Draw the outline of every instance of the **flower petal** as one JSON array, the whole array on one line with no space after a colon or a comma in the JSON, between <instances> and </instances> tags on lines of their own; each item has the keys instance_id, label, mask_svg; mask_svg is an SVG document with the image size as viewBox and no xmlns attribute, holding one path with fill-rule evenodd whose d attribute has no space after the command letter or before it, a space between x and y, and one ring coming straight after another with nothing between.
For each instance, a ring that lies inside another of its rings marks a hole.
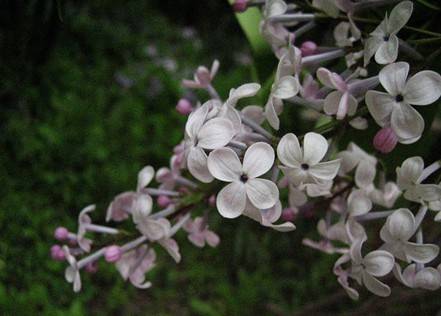
<instances>
[{"instance_id":1,"label":"flower petal","mask_svg":"<svg viewBox=\"0 0 441 316\"><path fill-rule=\"evenodd\" d=\"M340 167L341 161L340 159L330 161L326 162L322 162L314 165L309 168L308 173L316 178L323 180L330 180L334 179L338 172Z\"/></svg>"},{"instance_id":2,"label":"flower petal","mask_svg":"<svg viewBox=\"0 0 441 316\"><path fill-rule=\"evenodd\" d=\"M211 182L213 180L213 176L210 173L207 167L207 156L203 149L199 147L192 147L189 152L187 159L187 164L189 172L197 179L202 182L207 183Z\"/></svg>"},{"instance_id":3,"label":"flower petal","mask_svg":"<svg viewBox=\"0 0 441 316\"><path fill-rule=\"evenodd\" d=\"M373 36L368 38L365 42L364 51L364 66L368 65L370 60L375 54L383 42L382 38L378 36Z\"/></svg>"},{"instance_id":4,"label":"flower petal","mask_svg":"<svg viewBox=\"0 0 441 316\"><path fill-rule=\"evenodd\" d=\"M405 139L409 139L417 137L421 135L424 129L425 123L423 118L414 108L409 105L405 103L401 103L400 106L395 108L392 113L391 118L391 126L397 135L401 138Z\"/></svg>"},{"instance_id":5,"label":"flower petal","mask_svg":"<svg viewBox=\"0 0 441 316\"><path fill-rule=\"evenodd\" d=\"M371 161L362 160L358 165L356 169L355 176L355 182L358 187L362 189L367 189L372 186L373 183L376 175L376 169L375 165L370 162Z\"/></svg>"},{"instance_id":6,"label":"flower petal","mask_svg":"<svg viewBox=\"0 0 441 316\"><path fill-rule=\"evenodd\" d=\"M256 208L261 209L267 209L273 207L279 199L279 192L276 184L269 180L263 179L249 179L245 184L247 195L250 201Z\"/></svg>"},{"instance_id":7,"label":"flower petal","mask_svg":"<svg viewBox=\"0 0 441 316\"><path fill-rule=\"evenodd\" d=\"M429 290L437 290L441 285L441 278L440 274L437 269L436 269L432 267L428 267L421 270L416 274L415 279L415 285L419 288L421 288Z\"/></svg>"},{"instance_id":8,"label":"flower petal","mask_svg":"<svg viewBox=\"0 0 441 316\"><path fill-rule=\"evenodd\" d=\"M389 123L391 114L394 108L395 101L393 97L386 93L374 91L368 91L365 96L365 101L367 105L369 112L376 122L376 123L382 127Z\"/></svg>"},{"instance_id":9,"label":"flower petal","mask_svg":"<svg viewBox=\"0 0 441 316\"><path fill-rule=\"evenodd\" d=\"M412 157L408 158L403 162L401 166L396 169L397 177L397 183L400 189L408 189L418 182L418 180L422 173L424 168L424 162L421 157L415 156L417 157Z\"/></svg>"},{"instance_id":10,"label":"flower petal","mask_svg":"<svg viewBox=\"0 0 441 316\"><path fill-rule=\"evenodd\" d=\"M234 130L233 125L229 120L222 118L217 118L210 120L202 126L197 136L198 140L198 146L207 149L214 149L222 147L226 145L233 138L234 134Z\"/></svg>"},{"instance_id":11,"label":"flower petal","mask_svg":"<svg viewBox=\"0 0 441 316\"><path fill-rule=\"evenodd\" d=\"M397 240L406 241L415 233L415 219L413 214L408 209L402 208L397 210L388 217L385 225L387 226L389 232L391 237Z\"/></svg>"},{"instance_id":12,"label":"flower petal","mask_svg":"<svg viewBox=\"0 0 441 316\"><path fill-rule=\"evenodd\" d=\"M433 71L421 71L416 74L409 79L405 87L403 94L405 102L416 105L427 105L432 103L439 99L441 95L441 76L437 73Z\"/></svg>"},{"instance_id":13,"label":"flower petal","mask_svg":"<svg viewBox=\"0 0 441 316\"><path fill-rule=\"evenodd\" d=\"M366 195L362 190L356 190L352 191L348 198L348 211L351 217L352 216L358 216L363 215L367 213L371 210L372 206L372 202Z\"/></svg>"},{"instance_id":14,"label":"flower petal","mask_svg":"<svg viewBox=\"0 0 441 316\"><path fill-rule=\"evenodd\" d=\"M427 263L431 261L437 257L439 252L439 246L432 244L419 244L407 242L404 249L406 257L409 261L413 261L419 263Z\"/></svg>"},{"instance_id":15,"label":"flower petal","mask_svg":"<svg viewBox=\"0 0 441 316\"><path fill-rule=\"evenodd\" d=\"M391 291L389 286L383 283L374 277L369 274L365 272L364 272L362 277L363 279L363 283L368 290L373 293L377 295L382 297L386 297L390 295Z\"/></svg>"},{"instance_id":16,"label":"flower petal","mask_svg":"<svg viewBox=\"0 0 441 316\"><path fill-rule=\"evenodd\" d=\"M277 147L277 155L280 161L286 166L291 167L295 167L299 166L303 159L303 154L297 137L294 133L290 133L283 136L280 141Z\"/></svg>"},{"instance_id":17,"label":"flower petal","mask_svg":"<svg viewBox=\"0 0 441 316\"><path fill-rule=\"evenodd\" d=\"M284 76L277 82L273 88L272 95L274 97L281 99L287 99L297 95L300 89L300 85L298 79L292 76Z\"/></svg>"},{"instance_id":18,"label":"flower petal","mask_svg":"<svg viewBox=\"0 0 441 316\"><path fill-rule=\"evenodd\" d=\"M379 74L379 78L380 82L384 88L390 95L394 97L403 92L405 88L406 84L406 80L408 75L409 69L409 64L405 62L398 62L386 66L381 70Z\"/></svg>"},{"instance_id":19,"label":"flower petal","mask_svg":"<svg viewBox=\"0 0 441 316\"><path fill-rule=\"evenodd\" d=\"M392 63L397 59L398 55L399 42L398 38L394 35L390 35L390 37L388 41L381 44L375 54L375 61L379 64L387 64Z\"/></svg>"},{"instance_id":20,"label":"flower petal","mask_svg":"<svg viewBox=\"0 0 441 316\"><path fill-rule=\"evenodd\" d=\"M413 3L410 1L402 1L393 8L388 18L387 25L387 29L389 34L394 34L398 32L402 27L406 25L411 16L413 9Z\"/></svg>"},{"instance_id":21,"label":"flower petal","mask_svg":"<svg viewBox=\"0 0 441 316\"><path fill-rule=\"evenodd\" d=\"M265 116L269 124L276 130L278 130L280 126L280 121L277 114L274 104L275 101L273 97L270 97L267 102L265 106Z\"/></svg>"},{"instance_id":22,"label":"flower petal","mask_svg":"<svg viewBox=\"0 0 441 316\"><path fill-rule=\"evenodd\" d=\"M329 115L334 115L338 112L339 106L340 103L343 95L343 93L339 91L333 91L327 95L324 101L324 105L323 109L326 114Z\"/></svg>"},{"instance_id":23,"label":"flower petal","mask_svg":"<svg viewBox=\"0 0 441 316\"><path fill-rule=\"evenodd\" d=\"M185 130L187 134L191 139L195 139L197 135L197 134L204 123L208 114L208 107L209 101L203 105L189 115L185 128Z\"/></svg>"},{"instance_id":24,"label":"flower petal","mask_svg":"<svg viewBox=\"0 0 441 316\"><path fill-rule=\"evenodd\" d=\"M154 176L154 171L153 167L149 166L145 166L138 174L137 189L138 191L143 188L147 186L150 183Z\"/></svg>"},{"instance_id":25,"label":"flower petal","mask_svg":"<svg viewBox=\"0 0 441 316\"><path fill-rule=\"evenodd\" d=\"M228 148L222 148L214 150L210 153L207 162L208 169L210 172L216 179L227 182L231 182L239 179L242 174L242 165L236 153L232 149Z\"/></svg>"},{"instance_id":26,"label":"flower petal","mask_svg":"<svg viewBox=\"0 0 441 316\"><path fill-rule=\"evenodd\" d=\"M386 251L382 250L376 250L367 254L363 259L363 264L365 268L366 272L373 276L377 277L381 277L386 275L393 269L394 263L394 259L393 255Z\"/></svg>"},{"instance_id":27,"label":"flower petal","mask_svg":"<svg viewBox=\"0 0 441 316\"><path fill-rule=\"evenodd\" d=\"M250 146L245 153L243 161L243 170L246 175L251 178L256 178L264 174L270 170L274 163L275 155L273 148L269 144L262 142L258 142Z\"/></svg>"},{"instance_id":28,"label":"flower petal","mask_svg":"<svg viewBox=\"0 0 441 316\"><path fill-rule=\"evenodd\" d=\"M228 218L235 218L241 215L245 208L246 204L246 194L245 185L240 182L232 182L224 187L217 196L216 203L217 208L221 216Z\"/></svg>"},{"instance_id":29,"label":"flower petal","mask_svg":"<svg viewBox=\"0 0 441 316\"><path fill-rule=\"evenodd\" d=\"M312 132L308 132L310 133L305 134L304 140L303 145L304 143L304 148L303 162L307 163L311 166L316 164L322 160L326 153L328 149L328 143L326 139L322 135Z\"/></svg>"}]
</instances>

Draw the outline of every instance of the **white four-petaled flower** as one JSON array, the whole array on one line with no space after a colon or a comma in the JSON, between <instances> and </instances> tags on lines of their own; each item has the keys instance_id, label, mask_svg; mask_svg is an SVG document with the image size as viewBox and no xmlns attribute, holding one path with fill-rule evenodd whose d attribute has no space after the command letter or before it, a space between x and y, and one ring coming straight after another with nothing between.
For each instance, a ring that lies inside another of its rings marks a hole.
<instances>
[{"instance_id":1,"label":"white four-petaled flower","mask_svg":"<svg viewBox=\"0 0 441 316\"><path fill-rule=\"evenodd\" d=\"M227 218L234 218L240 216L245 209L248 198L252 205L259 209L268 209L275 205L279 197L279 192L277 187L272 181L258 178L270 170L274 163L275 155L271 146L266 143L258 142L249 147L245 153L242 164L236 153L231 148L223 148L217 149L211 152L208 158L208 168L210 172L216 179L230 183L223 188L217 196L216 204L218 210L221 215Z\"/></svg>"},{"instance_id":2,"label":"white four-petaled flower","mask_svg":"<svg viewBox=\"0 0 441 316\"><path fill-rule=\"evenodd\" d=\"M409 64L405 62L398 62L387 66L382 69L379 74L379 80L387 93L375 91L367 91L365 100L370 113L377 123L382 127L390 125L401 143L408 144L415 142L420 138L423 131L425 123L423 117L410 105L427 105L436 101L441 95L441 77L438 73L431 71L423 71L419 72L407 80L409 69Z\"/></svg>"},{"instance_id":3,"label":"white four-petaled flower","mask_svg":"<svg viewBox=\"0 0 441 316\"><path fill-rule=\"evenodd\" d=\"M328 150L328 142L322 135L312 132L305 134L303 145L301 149L297 136L291 133L284 135L278 144L277 151L278 157L282 164L280 168L294 185L298 185L304 183L315 183L332 180L336 176L340 166L340 159L325 162L321 162Z\"/></svg>"},{"instance_id":4,"label":"white four-petaled flower","mask_svg":"<svg viewBox=\"0 0 441 316\"><path fill-rule=\"evenodd\" d=\"M375 61L379 64L387 64L392 63L397 59L399 46L399 40L396 34L403 28L410 18L413 10L413 5L411 1L403 1L393 8L389 16L386 15L384 19L376 29L371 33L371 37L365 42L364 61L365 66L368 64L370 59L375 55Z\"/></svg>"}]
</instances>

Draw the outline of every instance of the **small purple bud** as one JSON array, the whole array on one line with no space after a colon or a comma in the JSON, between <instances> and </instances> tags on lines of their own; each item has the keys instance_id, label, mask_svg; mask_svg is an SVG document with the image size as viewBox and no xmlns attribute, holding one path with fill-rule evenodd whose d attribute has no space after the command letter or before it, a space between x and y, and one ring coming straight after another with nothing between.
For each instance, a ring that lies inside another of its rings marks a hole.
<instances>
[{"instance_id":1,"label":"small purple bud","mask_svg":"<svg viewBox=\"0 0 441 316\"><path fill-rule=\"evenodd\" d=\"M50 250L51 256L52 259L56 261L64 261L65 259L65 255L63 250L61 246L56 244L52 246Z\"/></svg>"},{"instance_id":2,"label":"small purple bud","mask_svg":"<svg viewBox=\"0 0 441 316\"><path fill-rule=\"evenodd\" d=\"M181 98L178 102L176 106L176 111L182 115L188 115L192 112L193 108L189 100L185 99L186 98Z\"/></svg>"},{"instance_id":3,"label":"small purple bud","mask_svg":"<svg viewBox=\"0 0 441 316\"><path fill-rule=\"evenodd\" d=\"M296 213L293 208L289 208L291 207L283 209L282 214L281 216L282 220L292 222L296 219Z\"/></svg>"},{"instance_id":4,"label":"small purple bud","mask_svg":"<svg viewBox=\"0 0 441 316\"><path fill-rule=\"evenodd\" d=\"M172 201L169 197L164 195L160 195L157 199L157 202L159 207L164 208L168 206L172 203Z\"/></svg>"},{"instance_id":5,"label":"small purple bud","mask_svg":"<svg viewBox=\"0 0 441 316\"><path fill-rule=\"evenodd\" d=\"M112 263L116 262L121 259L122 255L122 251L120 247L116 245L112 245L107 247L106 248L104 255L106 261L110 263Z\"/></svg>"},{"instance_id":6,"label":"small purple bud","mask_svg":"<svg viewBox=\"0 0 441 316\"><path fill-rule=\"evenodd\" d=\"M241 13L247 10L248 6L248 0L235 0L235 2L233 4L233 8L234 12L239 13Z\"/></svg>"},{"instance_id":7,"label":"small purple bud","mask_svg":"<svg viewBox=\"0 0 441 316\"><path fill-rule=\"evenodd\" d=\"M374 137L373 142L374 148L380 152L384 154L390 153L396 146L398 141L398 137L391 127L385 127L380 130L377 133Z\"/></svg>"},{"instance_id":8,"label":"small purple bud","mask_svg":"<svg viewBox=\"0 0 441 316\"><path fill-rule=\"evenodd\" d=\"M59 241L63 241L67 240L69 235L69 231L64 227L57 227L54 232L54 237Z\"/></svg>"},{"instance_id":9,"label":"small purple bud","mask_svg":"<svg viewBox=\"0 0 441 316\"><path fill-rule=\"evenodd\" d=\"M304 42L303 42L300 48L303 57L309 56L315 54L317 50L317 44L311 41L306 41Z\"/></svg>"},{"instance_id":10,"label":"small purple bud","mask_svg":"<svg viewBox=\"0 0 441 316\"><path fill-rule=\"evenodd\" d=\"M92 261L94 262L89 262L85 267L85 271L92 274L96 273L98 270L98 266L97 261Z\"/></svg>"},{"instance_id":11,"label":"small purple bud","mask_svg":"<svg viewBox=\"0 0 441 316\"><path fill-rule=\"evenodd\" d=\"M210 196L208 200L208 204L212 207L214 207L216 204L216 197L214 194Z\"/></svg>"}]
</instances>

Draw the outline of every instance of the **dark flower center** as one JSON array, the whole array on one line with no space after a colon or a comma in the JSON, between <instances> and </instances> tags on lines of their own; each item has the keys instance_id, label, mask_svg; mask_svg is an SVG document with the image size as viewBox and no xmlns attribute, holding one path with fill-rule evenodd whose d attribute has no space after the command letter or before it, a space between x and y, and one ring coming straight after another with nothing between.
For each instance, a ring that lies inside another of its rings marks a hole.
<instances>
[{"instance_id":1,"label":"dark flower center","mask_svg":"<svg viewBox=\"0 0 441 316\"><path fill-rule=\"evenodd\" d=\"M242 174L240 178L240 181L244 183L247 182L248 178L249 179L247 175L243 174Z\"/></svg>"},{"instance_id":2,"label":"dark flower center","mask_svg":"<svg viewBox=\"0 0 441 316\"><path fill-rule=\"evenodd\" d=\"M402 102L404 98L403 97L401 94L398 94L395 98L396 102Z\"/></svg>"},{"instance_id":3,"label":"dark flower center","mask_svg":"<svg viewBox=\"0 0 441 316\"><path fill-rule=\"evenodd\" d=\"M305 163L301 164L301 169L306 170L310 169L309 168L309 165Z\"/></svg>"},{"instance_id":4,"label":"dark flower center","mask_svg":"<svg viewBox=\"0 0 441 316\"><path fill-rule=\"evenodd\" d=\"M385 35L383 38L383 39L385 42L389 41L390 37L389 35Z\"/></svg>"}]
</instances>

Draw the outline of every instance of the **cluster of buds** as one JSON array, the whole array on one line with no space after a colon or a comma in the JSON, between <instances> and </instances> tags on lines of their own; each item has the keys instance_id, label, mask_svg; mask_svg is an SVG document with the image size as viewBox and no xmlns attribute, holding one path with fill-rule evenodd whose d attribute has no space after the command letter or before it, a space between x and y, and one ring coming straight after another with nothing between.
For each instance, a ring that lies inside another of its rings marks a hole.
<instances>
[{"instance_id":1,"label":"cluster of buds","mask_svg":"<svg viewBox=\"0 0 441 316\"><path fill-rule=\"evenodd\" d=\"M411 18L413 4L409 1L398 2L371 33L362 25L356 23L358 11L381 7L398 1L315 0L303 7L277 0L239 0L234 3L235 12L243 12L252 6L262 11L260 31L270 45L279 61L265 104L246 103L262 89L259 83L247 83L231 90L227 98L222 99L212 84L220 65L216 60L210 69L200 65L192 80L183 80L184 88L206 90L209 99L195 104L183 98L179 101L175 109L187 118L183 140L174 149L169 166L155 170L149 165L139 172L136 190L120 193L107 208L106 222L132 222L124 230L92 223L90 215L95 206L88 206L80 213L76 235L61 227L55 229L55 238L65 245L54 245L50 251L54 260L67 260L66 278L77 292L81 288L80 270L96 271L96 262L101 259L115 266L123 278L139 288L151 287L145 274L155 266L156 248L162 248L178 263L181 259L179 246L173 236L180 231L187 234L189 241L198 247L217 246L221 240L208 226L208 217L218 214L228 220L244 216L265 227L286 233L295 230L294 222L300 219L318 218L316 239L304 239L302 244L329 254L341 254L332 269L337 280L352 299L357 299L359 295L354 282L379 296L390 296L391 288L379 279L391 274L406 287L434 290L441 287L441 266L434 266L440 250L436 244L424 242L423 225L433 220L427 214L429 209L437 213L434 221L441 221L441 184L427 180L434 178L441 167L441 161L436 161L425 167L422 157L411 157L403 161L394 174L385 173L381 154L391 153L398 143L411 145L420 139L425 125L423 117L412 107L434 103L441 95L441 75L425 69L414 74L408 62L397 61L402 45L411 57L418 53L398 39L397 34ZM302 134L279 134L283 106L296 106L299 111L313 112L316 117L326 117L328 122ZM318 26L317 19L344 19L334 29L334 47L322 47L309 39L296 47L297 39ZM354 140L345 148L341 148L339 139L352 129L365 130L373 121L381 127L373 140L373 147L362 149ZM367 238L381 238L382 245L375 249L368 249ZM92 235L100 234L107 244L96 249ZM341 59L346 69L330 69L325 65ZM379 225L368 225L373 221L384 221L380 231L370 231Z\"/></svg>"}]
</instances>

